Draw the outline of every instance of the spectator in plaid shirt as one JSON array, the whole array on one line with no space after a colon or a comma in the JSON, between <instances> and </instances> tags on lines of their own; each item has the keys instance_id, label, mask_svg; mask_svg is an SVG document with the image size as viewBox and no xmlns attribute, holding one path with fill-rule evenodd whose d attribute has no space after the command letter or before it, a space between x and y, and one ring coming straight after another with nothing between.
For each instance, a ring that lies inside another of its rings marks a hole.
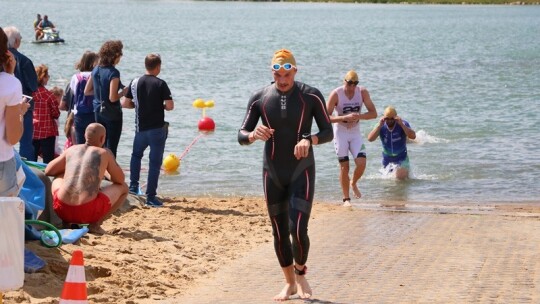
<instances>
[{"instance_id":1,"label":"spectator in plaid shirt","mask_svg":"<svg viewBox=\"0 0 540 304\"><path fill-rule=\"evenodd\" d=\"M33 137L33 144L36 154L34 161L37 161L37 156L40 150L41 151L43 162L48 163L55 158L55 144L56 136L58 136L58 126L55 120L60 116L59 103L53 93L45 88L50 77L48 73L48 67L45 65L40 65L35 69L38 76L38 87L37 91L33 93L34 105L35 105L33 123L34 130Z\"/></svg>"}]
</instances>

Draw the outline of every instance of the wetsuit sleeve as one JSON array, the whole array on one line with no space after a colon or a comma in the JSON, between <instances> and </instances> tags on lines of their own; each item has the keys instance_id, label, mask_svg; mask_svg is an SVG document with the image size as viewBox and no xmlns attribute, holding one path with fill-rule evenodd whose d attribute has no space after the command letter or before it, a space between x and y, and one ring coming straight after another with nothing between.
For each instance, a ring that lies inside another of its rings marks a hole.
<instances>
[{"instance_id":1,"label":"wetsuit sleeve","mask_svg":"<svg viewBox=\"0 0 540 304\"><path fill-rule=\"evenodd\" d=\"M253 95L248 103L246 114L241 127L238 133L238 142L242 145L246 145L251 144L249 141L248 134L256 128L258 122L261 115L258 105L259 100L258 95Z\"/></svg>"},{"instance_id":2,"label":"wetsuit sleeve","mask_svg":"<svg viewBox=\"0 0 540 304\"><path fill-rule=\"evenodd\" d=\"M328 115L324 98L320 92L317 90L313 93L314 99L315 97L314 116L315 120L320 131L315 135L318 137L318 144L322 144L331 141L333 138L333 131L329 116Z\"/></svg>"}]
</instances>

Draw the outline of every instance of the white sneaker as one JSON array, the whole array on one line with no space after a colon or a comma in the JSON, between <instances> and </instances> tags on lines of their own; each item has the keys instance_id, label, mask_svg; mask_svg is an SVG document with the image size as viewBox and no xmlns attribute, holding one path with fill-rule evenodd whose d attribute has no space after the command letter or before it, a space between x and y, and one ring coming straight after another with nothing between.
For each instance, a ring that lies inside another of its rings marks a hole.
<instances>
[{"instance_id":1,"label":"white sneaker","mask_svg":"<svg viewBox=\"0 0 540 304\"><path fill-rule=\"evenodd\" d=\"M345 199L343 199L343 206L346 207L351 207L352 205L349 198Z\"/></svg>"}]
</instances>

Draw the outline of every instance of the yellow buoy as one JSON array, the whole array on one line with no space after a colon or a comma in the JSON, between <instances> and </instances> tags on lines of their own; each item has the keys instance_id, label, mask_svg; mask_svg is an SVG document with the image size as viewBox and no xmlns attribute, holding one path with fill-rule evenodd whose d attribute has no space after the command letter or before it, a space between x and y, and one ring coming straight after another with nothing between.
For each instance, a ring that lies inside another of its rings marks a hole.
<instances>
[{"instance_id":1,"label":"yellow buoy","mask_svg":"<svg viewBox=\"0 0 540 304\"><path fill-rule=\"evenodd\" d=\"M180 165L180 159L174 154L170 154L164 158L162 165L163 169L168 172L172 172L177 171L177 170Z\"/></svg>"},{"instance_id":2,"label":"yellow buoy","mask_svg":"<svg viewBox=\"0 0 540 304\"><path fill-rule=\"evenodd\" d=\"M205 108L205 101L202 99L199 98L197 99L193 102L193 106L197 108Z\"/></svg>"}]
</instances>

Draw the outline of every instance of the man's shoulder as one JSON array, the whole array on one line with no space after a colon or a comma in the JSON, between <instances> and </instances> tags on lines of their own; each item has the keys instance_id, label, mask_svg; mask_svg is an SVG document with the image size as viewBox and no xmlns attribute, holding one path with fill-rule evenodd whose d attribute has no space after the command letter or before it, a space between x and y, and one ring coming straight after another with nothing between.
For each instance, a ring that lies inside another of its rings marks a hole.
<instances>
[{"instance_id":1,"label":"man's shoulder","mask_svg":"<svg viewBox=\"0 0 540 304\"><path fill-rule=\"evenodd\" d=\"M264 94L269 92L274 86L274 84L270 84L263 87L259 88L252 92L250 100L259 100Z\"/></svg>"},{"instance_id":2,"label":"man's shoulder","mask_svg":"<svg viewBox=\"0 0 540 304\"><path fill-rule=\"evenodd\" d=\"M32 61L29 58L19 51L17 49L13 48L9 48L10 52L13 54L17 61L20 61L18 62L23 63L27 61Z\"/></svg>"},{"instance_id":3,"label":"man's shoulder","mask_svg":"<svg viewBox=\"0 0 540 304\"><path fill-rule=\"evenodd\" d=\"M297 87L300 91L303 94L312 95L316 95L320 97L322 97L320 90L314 87L309 85L302 82L297 82L299 81L295 82Z\"/></svg>"},{"instance_id":4,"label":"man's shoulder","mask_svg":"<svg viewBox=\"0 0 540 304\"><path fill-rule=\"evenodd\" d=\"M301 91L305 93L316 93L316 92L320 93L319 89L316 88L312 86L302 82L296 81L296 85L300 90Z\"/></svg>"},{"instance_id":5,"label":"man's shoulder","mask_svg":"<svg viewBox=\"0 0 540 304\"><path fill-rule=\"evenodd\" d=\"M158 85L160 86L164 84L165 85L167 85L166 81L156 76L145 74L137 78L139 79L138 81L142 83L143 82L148 83L152 85Z\"/></svg>"}]
</instances>

